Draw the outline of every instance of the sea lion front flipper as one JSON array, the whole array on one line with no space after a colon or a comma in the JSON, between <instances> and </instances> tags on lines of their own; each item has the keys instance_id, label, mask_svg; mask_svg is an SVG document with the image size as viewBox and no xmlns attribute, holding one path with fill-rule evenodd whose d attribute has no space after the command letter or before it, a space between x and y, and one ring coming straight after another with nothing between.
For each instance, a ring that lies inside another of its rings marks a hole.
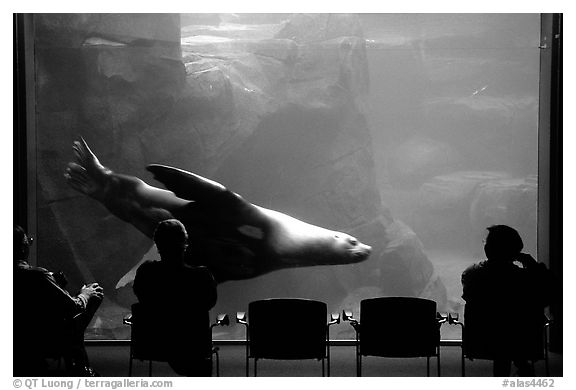
<instances>
[{"instance_id":1,"label":"sea lion front flipper","mask_svg":"<svg viewBox=\"0 0 576 390\"><path fill-rule=\"evenodd\" d=\"M187 171L172 167L155 164L151 164L145 168L153 174L155 179L164 184L167 189L175 193L178 197L189 200L200 202L212 201L215 197L220 197L224 194L230 192L222 184L205 178Z\"/></svg>"},{"instance_id":2,"label":"sea lion front flipper","mask_svg":"<svg viewBox=\"0 0 576 390\"><path fill-rule=\"evenodd\" d=\"M242 234L249 236L261 237L263 234L258 227L258 231L250 230L249 226L257 226L261 221L261 214L256 206L246 201L239 195L227 189L226 187L219 183L187 171L167 166L153 164L146 167L153 174L155 179L164 184L166 188L180 198L185 199L215 210L222 218L235 221L241 226L248 226L246 231L241 231Z\"/></svg>"}]
</instances>

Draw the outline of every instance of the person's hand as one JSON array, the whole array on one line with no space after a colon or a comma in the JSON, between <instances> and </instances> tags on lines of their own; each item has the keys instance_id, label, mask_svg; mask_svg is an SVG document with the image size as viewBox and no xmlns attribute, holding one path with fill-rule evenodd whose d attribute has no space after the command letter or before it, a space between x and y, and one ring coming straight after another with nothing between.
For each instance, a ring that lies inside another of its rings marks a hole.
<instances>
[{"instance_id":1,"label":"person's hand","mask_svg":"<svg viewBox=\"0 0 576 390\"><path fill-rule=\"evenodd\" d=\"M101 299L103 298L103 288L97 283L92 283L88 285L84 285L81 290L81 294L83 294L90 298L91 297L93 297Z\"/></svg>"},{"instance_id":2,"label":"person's hand","mask_svg":"<svg viewBox=\"0 0 576 390\"><path fill-rule=\"evenodd\" d=\"M533 266L537 264L536 260L529 254L525 253L521 253L517 256L516 261L520 262L524 268L527 268Z\"/></svg>"}]
</instances>

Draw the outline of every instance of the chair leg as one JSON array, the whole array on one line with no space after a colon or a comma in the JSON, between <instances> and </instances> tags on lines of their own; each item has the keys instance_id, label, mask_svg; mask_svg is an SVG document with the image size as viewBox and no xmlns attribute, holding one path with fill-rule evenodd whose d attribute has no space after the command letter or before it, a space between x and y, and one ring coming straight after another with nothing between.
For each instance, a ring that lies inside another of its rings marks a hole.
<instances>
[{"instance_id":1,"label":"chair leg","mask_svg":"<svg viewBox=\"0 0 576 390\"><path fill-rule=\"evenodd\" d=\"M254 358L254 377L257 377L257 358Z\"/></svg>"},{"instance_id":2,"label":"chair leg","mask_svg":"<svg viewBox=\"0 0 576 390\"><path fill-rule=\"evenodd\" d=\"M327 331L326 346L326 351L327 369L327 376L330 377L330 345L329 334ZM323 375L324 377L324 374Z\"/></svg>"},{"instance_id":3,"label":"chair leg","mask_svg":"<svg viewBox=\"0 0 576 390\"><path fill-rule=\"evenodd\" d=\"M129 364L129 369L128 376L131 377L132 375L132 367L133 359L132 355L130 355Z\"/></svg>"},{"instance_id":4,"label":"chair leg","mask_svg":"<svg viewBox=\"0 0 576 390\"><path fill-rule=\"evenodd\" d=\"M357 355L357 376L360 377L362 376L362 357L361 355Z\"/></svg>"},{"instance_id":5,"label":"chair leg","mask_svg":"<svg viewBox=\"0 0 576 390\"><path fill-rule=\"evenodd\" d=\"M440 347L438 347L437 360L437 374L439 378L441 376L441 372L440 355Z\"/></svg>"},{"instance_id":6,"label":"chair leg","mask_svg":"<svg viewBox=\"0 0 576 390\"><path fill-rule=\"evenodd\" d=\"M152 360L149 360L149 377L152 377Z\"/></svg>"},{"instance_id":7,"label":"chair leg","mask_svg":"<svg viewBox=\"0 0 576 390\"><path fill-rule=\"evenodd\" d=\"M249 348L248 339L246 342L246 359L245 363L246 377L249 377Z\"/></svg>"},{"instance_id":8,"label":"chair leg","mask_svg":"<svg viewBox=\"0 0 576 390\"><path fill-rule=\"evenodd\" d=\"M546 376L550 376L549 371L549 325L551 324L548 324L544 326L543 333L544 355L545 365Z\"/></svg>"},{"instance_id":9,"label":"chair leg","mask_svg":"<svg viewBox=\"0 0 576 390\"><path fill-rule=\"evenodd\" d=\"M219 376L220 371L219 366L219 355L218 350L215 351L216 359L216 376L219 377L220 375Z\"/></svg>"},{"instance_id":10,"label":"chair leg","mask_svg":"<svg viewBox=\"0 0 576 390\"><path fill-rule=\"evenodd\" d=\"M430 357L428 356L426 357L427 361L427 375L429 378L430 374Z\"/></svg>"},{"instance_id":11,"label":"chair leg","mask_svg":"<svg viewBox=\"0 0 576 390\"><path fill-rule=\"evenodd\" d=\"M548 335L546 329L544 331L544 354L545 366L546 376L550 376L549 365L549 358L548 339Z\"/></svg>"},{"instance_id":12,"label":"chair leg","mask_svg":"<svg viewBox=\"0 0 576 390\"><path fill-rule=\"evenodd\" d=\"M64 368L66 371L67 372L71 372L73 367L72 358L69 356L65 356L63 357L64 361Z\"/></svg>"}]
</instances>

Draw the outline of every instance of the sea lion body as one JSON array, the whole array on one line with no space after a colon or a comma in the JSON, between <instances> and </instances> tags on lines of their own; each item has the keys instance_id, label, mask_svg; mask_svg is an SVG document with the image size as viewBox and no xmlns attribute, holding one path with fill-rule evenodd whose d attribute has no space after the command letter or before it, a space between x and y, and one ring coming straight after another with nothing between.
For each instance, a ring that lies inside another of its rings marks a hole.
<instances>
[{"instance_id":1,"label":"sea lion body","mask_svg":"<svg viewBox=\"0 0 576 390\"><path fill-rule=\"evenodd\" d=\"M164 184L167 190L151 186L136 177L117 174L101 165L84 140L74 142L76 161L69 163L66 175L69 184L75 189L92 197L102 203L115 215L133 225L151 239L157 224L164 219L173 218L179 219L185 226L191 239L187 254L193 262L205 265L211 270L217 281L248 279L279 269L323 265L356 263L365 260L372 249L348 234L327 229L307 223L280 212L254 205L218 183L186 171L162 165L151 165L147 167L157 180Z\"/></svg>"}]
</instances>

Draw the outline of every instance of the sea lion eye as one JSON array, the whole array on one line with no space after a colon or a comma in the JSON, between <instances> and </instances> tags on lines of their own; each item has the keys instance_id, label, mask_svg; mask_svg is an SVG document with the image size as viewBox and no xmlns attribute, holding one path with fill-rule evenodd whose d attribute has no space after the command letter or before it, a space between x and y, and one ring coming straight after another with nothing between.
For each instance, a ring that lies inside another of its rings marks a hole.
<instances>
[{"instance_id":1,"label":"sea lion eye","mask_svg":"<svg viewBox=\"0 0 576 390\"><path fill-rule=\"evenodd\" d=\"M358 240L354 238L351 238L350 237L349 242L352 246L356 246L358 244Z\"/></svg>"},{"instance_id":2,"label":"sea lion eye","mask_svg":"<svg viewBox=\"0 0 576 390\"><path fill-rule=\"evenodd\" d=\"M335 239L339 239L341 237L339 235L335 234L334 237Z\"/></svg>"}]
</instances>

